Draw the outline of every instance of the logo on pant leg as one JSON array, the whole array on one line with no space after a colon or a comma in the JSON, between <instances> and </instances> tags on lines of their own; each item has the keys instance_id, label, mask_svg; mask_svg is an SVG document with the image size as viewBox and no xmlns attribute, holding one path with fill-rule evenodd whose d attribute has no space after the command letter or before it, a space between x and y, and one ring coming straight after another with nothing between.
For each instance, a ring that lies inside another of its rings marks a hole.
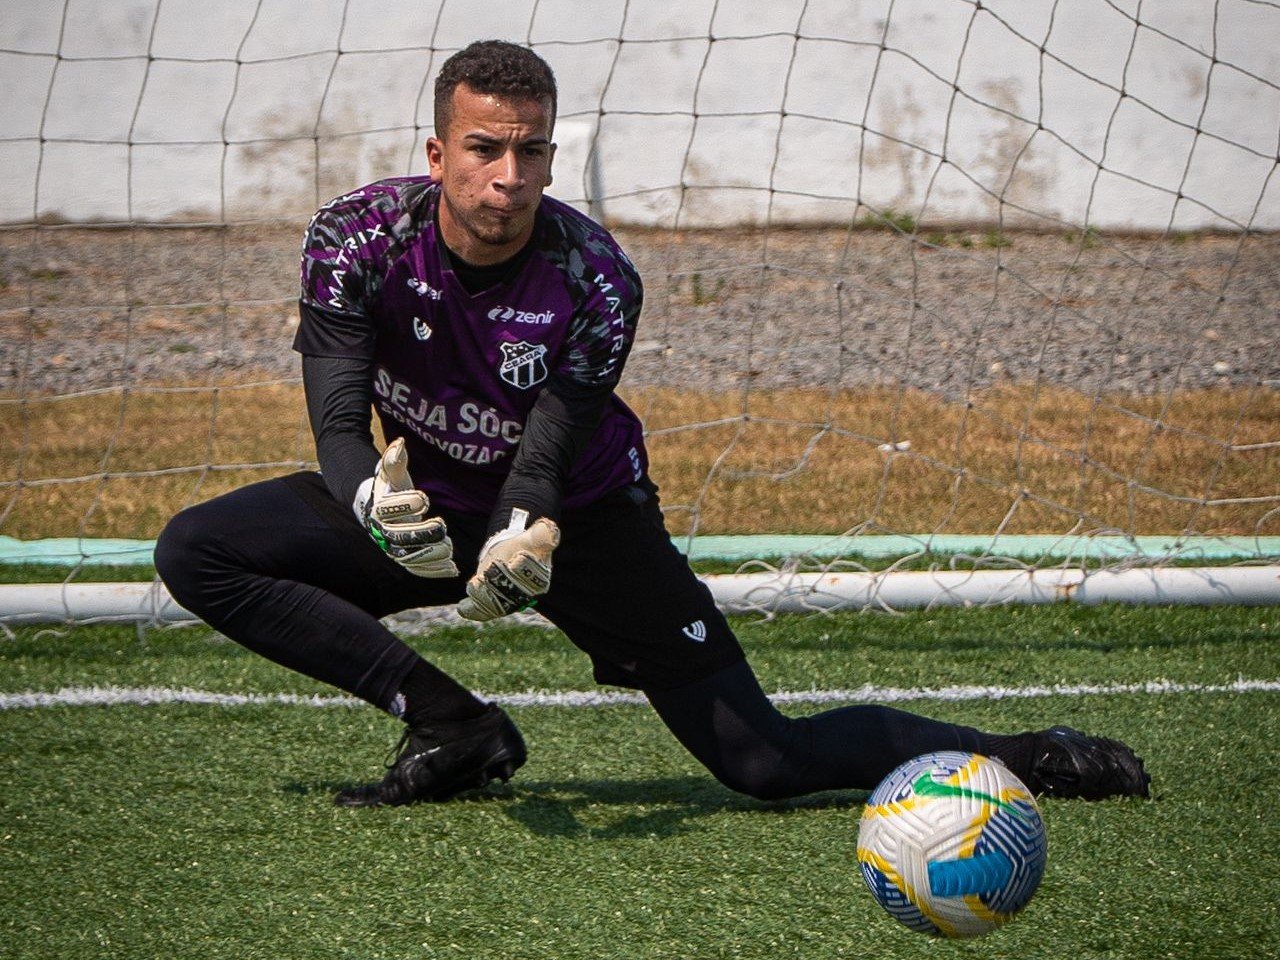
<instances>
[{"instance_id":1,"label":"logo on pant leg","mask_svg":"<svg viewBox=\"0 0 1280 960\"><path fill-rule=\"evenodd\" d=\"M498 371L503 380L520 389L527 389L547 379L548 371L544 358L548 351L545 345L519 341L515 343L501 342L500 346L503 356Z\"/></svg>"},{"instance_id":2,"label":"logo on pant leg","mask_svg":"<svg viewBox=\"0 0 1280 960\"><path fill-rule=\"evenodd\" d=\"M682 633L691 640L698 643L705 642L707 635L707 631L705 623L701 620L697 620L682 629Z\"/></svg>"}]
</instances>

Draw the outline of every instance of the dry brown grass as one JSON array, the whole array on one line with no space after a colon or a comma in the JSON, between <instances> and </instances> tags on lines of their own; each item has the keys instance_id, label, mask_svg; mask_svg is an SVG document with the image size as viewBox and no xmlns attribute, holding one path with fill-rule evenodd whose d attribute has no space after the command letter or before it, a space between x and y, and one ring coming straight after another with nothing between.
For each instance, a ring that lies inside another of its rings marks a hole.
<instances>
[{"instance_id":1,"label":"dry brown grass","mask_svg":"<svg viewBox=\"0 0 1280 960\"><path fill-rule=\"evenodd\" d=\"M783 391L751 395L745 408L741 398L645 392L632 397L654 435L649 443L674 527L688 524L697 510L699 533L840 532L866 526L902 532L992 533L1003 523L1005 533L1057 533L1076 525L1148 534L1194 531L1224 535L1280 533L1280 499L1269 503L1221 503L1241 498L1280 497L1280 448L1237 450L1240 445L1276 441L1280 432L1280 392L1204 391L1180 395L1164 410L1160 398L1111 398L1103 404L1071 392L1005 388L975 395L966 407L920 393ZM694 430L663 432L681 423L728 421ZM889 456L880 446L907 441L907 451Z\"/></svg>"},{"instance_id":2,"label":"dry brown grass","mask_svg":"<svg viewBox=\"0 0 1280 960\"><path fill-rule=\"evenodd\" d=\"M0 533L23 538L62 536L152 538L178 509L248 483L287 472L314 457L300 387L273 385L120 394L114 393L68 398L38 397L0 407ZM71 478L62 482L48 483L49 478Z\"/></svg>"},{"instance_id":3,"label":"dry brown grass","mask_svg":"<svg viewBox=\"0 0 1280 960\"><path fill-rule=\"evenodd\" d=\"M704 394L662 389L631 390L626 397L647 422L653 463L673 532L728 533L834 533L860 528L914 532L983 533L1060 533L1075 527L1140 532L1280 535L1280 447L1238 448L1280 440L1280 391L1194 391L1172 398L1112 397L1102 402L1067 391L1008 387L975 395L967 406L912 392L791 390L734 394ZM250 482L289 471L314 456L299 387L276 385L39 399L0 406L0 534L28 538L54 536L153 537L176 509ZM889 456L878 448L905 440L910 449ZM1246 498L1274 498L1267 502L1231 502Z\"/></svg>"}]
</instances>

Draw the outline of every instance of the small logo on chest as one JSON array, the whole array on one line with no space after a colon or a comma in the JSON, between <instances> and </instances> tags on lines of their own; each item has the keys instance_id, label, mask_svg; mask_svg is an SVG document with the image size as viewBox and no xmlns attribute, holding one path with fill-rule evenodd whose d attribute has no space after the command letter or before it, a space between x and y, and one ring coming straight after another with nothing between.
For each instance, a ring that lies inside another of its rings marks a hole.
<instances>
[{"instance_id":1,"label":"small logo on chest","mask_svg":"<svg viewBox=\"0 0 1280 960\"><path fill-rule=\"evenodd\" d=\"M552 311L534 311L518 310L510 306L500 305L491 309L487 315L489 319L499 322L510 322L524 324L546 325L552 323L557 315Z\"/></svg>"},{"instance_id":2,"label":"small logo on chest","mask_svg":"<svg viewBox=\"0 0 1280 960\"><path fill-rule=\"evenodd\" d=\"M501 343L502 359L497 370L503 380L520 389L529 389L547 378L549 372L544 359L548 351L545 345L519 341L515 343Z\"/></svg>"},{"instance_id":3,"label":"small logo on chest","mask_svg":"<svg viewBox=\"0 0 1280 960\"><path fill-rule=\"evenodd\" d=\"M413 319L413 331L417 339L421 341L425 341L429 340L433 332L430 326L420 318L415 316Z\"/></svg>"},{"instance_id":4,"label":"small logo on chest","mask_svg":"<svg viewBox=\"0 0 1280 960\"><path fill-rule=\"evenodd\" d=\"M417 293L425 298L433 300L441 300L443 295L441 291L433 287L428 283L415 277L409 277L406 284Z\"/></svg>"}]
</instances>

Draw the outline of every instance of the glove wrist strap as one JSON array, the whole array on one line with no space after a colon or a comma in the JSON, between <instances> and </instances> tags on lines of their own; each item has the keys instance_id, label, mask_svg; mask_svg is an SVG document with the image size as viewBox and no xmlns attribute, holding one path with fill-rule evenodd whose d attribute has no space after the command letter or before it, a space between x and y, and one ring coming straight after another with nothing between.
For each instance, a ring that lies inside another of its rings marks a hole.
<instances>
[{"instance_id":1,"label":"glove wrist strap","mask_svg":"<svg viewBox=\"0 0 1280 960\"><path fill-rule=\"evenodd\" d=\"M507 534L517 534L526 530L528 525L528 511L522 508L513 508L507 526L503 532Z\"/></svg>"}]
</instances>

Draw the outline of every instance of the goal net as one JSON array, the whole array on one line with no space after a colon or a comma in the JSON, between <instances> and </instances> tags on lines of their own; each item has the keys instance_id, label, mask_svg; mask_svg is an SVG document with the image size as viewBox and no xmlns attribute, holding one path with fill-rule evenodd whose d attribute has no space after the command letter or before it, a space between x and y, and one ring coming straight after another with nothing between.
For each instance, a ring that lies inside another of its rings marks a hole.
<instances>
[{"instance_id":1,"label":"goal net","mask_svg":"<svg viewBox=\"0 0 1280 960\"><path fill-rule=\"evenodd\" d=\"M561 87L554 194L611 226L646 278L646 307L621 392L643 417L669 526L690 555L763 577L872 571L1125 571L1206 561L1256 566L1280 559L1280 8L1263 0L944 0L633 3L626 0L316 0L119 0L46 0L9 11L0 31L0 541L11 560L55 539L53 580L101 578L95 565L154 537L177 509L245 483L315 464L291 345L301 233L316 207L364 181L424 172L433 80L445 58L475 38L499 37L530 45L555 68ZM891 606L878 573L868 594L841 602Z\"/></svg>"}]
</instances>

